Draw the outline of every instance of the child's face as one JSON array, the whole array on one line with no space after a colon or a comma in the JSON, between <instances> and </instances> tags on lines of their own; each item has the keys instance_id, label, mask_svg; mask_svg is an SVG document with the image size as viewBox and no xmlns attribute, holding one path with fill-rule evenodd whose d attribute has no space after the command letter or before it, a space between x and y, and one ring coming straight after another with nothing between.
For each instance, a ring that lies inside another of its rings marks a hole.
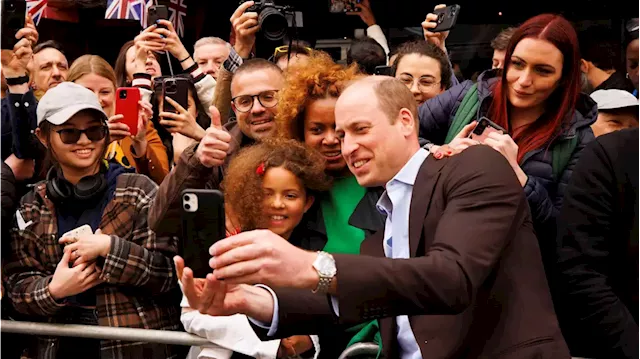
<instances>
[{"instance_id":1,"label":"child's face","mask_svg":"<svg viewBox=\"0 0 640 359\"><path fill-rule=\"evenodd\" d=\"M313 203L313 197L307 196L305 189L301 181L292 172L280 167L266 169L263 179L263 186L264 196L263 205L264 210L263 212L266 217L266 228L288 240L294 228L300 223L304 214Z\"/></svg>"}]
</instances>

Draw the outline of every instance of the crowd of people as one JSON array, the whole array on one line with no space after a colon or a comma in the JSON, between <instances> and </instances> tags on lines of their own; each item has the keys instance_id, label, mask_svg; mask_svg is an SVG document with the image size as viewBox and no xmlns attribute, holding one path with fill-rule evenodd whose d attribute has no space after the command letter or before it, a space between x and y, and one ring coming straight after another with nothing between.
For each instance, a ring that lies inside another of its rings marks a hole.
<instances>
[{"instance_id":1,"label":"crowd of people","mask_svg":"<svg viewBox=\"0 0 640 359\"><path fill-rule=\"evenodd\" d=\"M230 18L235 43L212 37L198 39L190 55L168 20L160 20L123 45L113 66L99 56L86 54L69 63L61 46L53 41L41 41L31 17L15 35L18 44L2 53L2 319L188 332L208 339L209 346L191 347L133 341L3 334L2 354L8 358L337 358L348 346L364 342L377 344L379 358L638 358L638 19L629 21L622 44L609 29L594 28L579 32L561 15L541 14L496 35L492 65L471 81L457 78L445 43L449 32L433 32L438 16L430 12L421 25L424 36L390 49L367 0L361 1L355 13L367 26L366 37L353 41L344 65L301 40L277 47L269 60L252 55L261 28L251 0L241 4ZM178 251L190 243L182 227L182 191L190 189L217 189L224 193L226 236L202 254L212 269L206 277L196 277ZM132 121L116 111L117 91L125 87L140 93ZM164 91L167 78L187 82L187 101L182 104ZM170 55L180 65L179 74L163 74L160 65ZM472 135L480 122L489 119L496 129L481 137ZM374 74L379 66L391 66L391 76Z\"/></svg>"}]
</instances>

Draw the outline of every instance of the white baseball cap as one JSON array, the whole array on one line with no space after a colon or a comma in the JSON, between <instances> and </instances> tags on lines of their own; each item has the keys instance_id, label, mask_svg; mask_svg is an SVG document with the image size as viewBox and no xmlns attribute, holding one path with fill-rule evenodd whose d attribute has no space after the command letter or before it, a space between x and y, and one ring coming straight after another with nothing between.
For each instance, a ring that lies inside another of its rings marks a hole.
<instances>
[{"instance_id":1,"label":"white baseball cap","mask_svg":"<svg viewBox=\"0 0 640 359\"><path fill-rule=\"evenodd\" d=\"M615 89L609 89L605 90L600 90L594 91L591 95L592 99L596 102L599 110L610 110L623 108L630 107L638 107L639 103L638 99L633 95L625 90Z\"/></svg>"},{"instance_id":2,"label":"white baseball cap","mask_svg":"<svg viewBox=\"0 0 640 359\"><path fill-rule=\"evenodd\" d=\"M104 112L100 104L97 96L91 91L83 86L70 82L63 82L46 92L37 105L37 125L39 126L43 121L47 121L55 125L59 125L63 124L80 111L85 110L94 110L98 112L102 120L106 122L108 118Z\"/></svg>"}]
</instances>

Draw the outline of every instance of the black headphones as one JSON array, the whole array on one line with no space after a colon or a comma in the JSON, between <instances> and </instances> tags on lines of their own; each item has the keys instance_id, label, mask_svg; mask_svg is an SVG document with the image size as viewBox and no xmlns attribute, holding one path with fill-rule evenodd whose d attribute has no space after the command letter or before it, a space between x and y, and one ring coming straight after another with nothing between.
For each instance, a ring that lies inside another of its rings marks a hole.
<instances>
[{"instance_id":1,"label":"black headphones","mask_svg":"<svg viewBox=\"0 0 640 359\"><path fill-rule=\"evenodd\" d=\"M94 175L83 177L75 186L61 176L55 166L51 167L46 176L46 189L47 195L54 203L59 204L69 200L73 201L86 202L94 200L101 197L107 189L107 182L104 174L106 171L106 166L102 164L100 172Z\"/></svg>"}]
</instances>

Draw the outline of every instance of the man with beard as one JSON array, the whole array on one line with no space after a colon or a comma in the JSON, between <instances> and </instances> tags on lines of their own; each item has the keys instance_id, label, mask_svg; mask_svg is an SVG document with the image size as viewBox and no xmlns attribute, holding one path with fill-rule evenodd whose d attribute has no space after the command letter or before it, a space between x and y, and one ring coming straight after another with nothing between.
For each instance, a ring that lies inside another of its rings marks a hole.
<instances>
[{"instance_id":1,"label":"man with beard","mask_svg":"<svg viewBox=\"0 0 640 359\"><path fill-rule=\"evenodd\" d=\"M277 111L278 91L284 87L284 77L281 69L273 63L262 59L252 59L243 63L235 73L231 84L232 108L237 118L221 126L219 112L214 106L210 107L212 126L206 130L206 135L200 142L185 149L175 166L159 187L157 195L149 212L149 225L157 234L176 235L182 233L180 224L181 202L181 194L184 189L195 189L200 188L219 189L227 165L239 149L276 134L276 124L274 120ZM227 219L229 223L233 222L231 214L227 212Z\"/></svg>"}]
</instances>

